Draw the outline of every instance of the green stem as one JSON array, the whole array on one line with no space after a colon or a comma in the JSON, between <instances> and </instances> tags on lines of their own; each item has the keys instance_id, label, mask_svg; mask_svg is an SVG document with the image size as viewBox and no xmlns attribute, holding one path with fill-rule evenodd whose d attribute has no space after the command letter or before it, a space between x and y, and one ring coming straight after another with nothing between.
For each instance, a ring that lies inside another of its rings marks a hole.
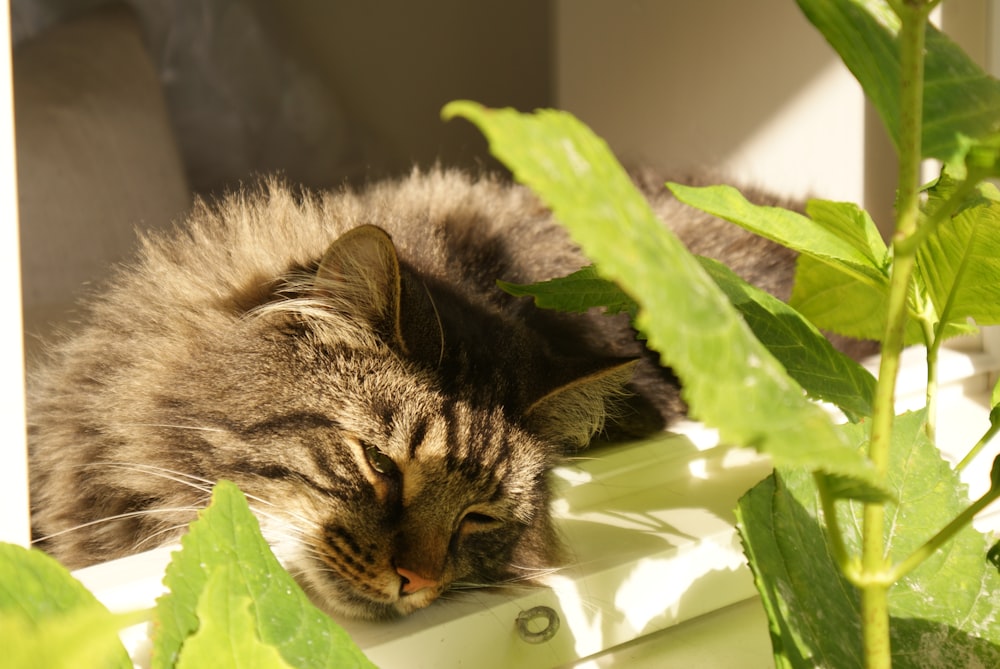
<instances>
[{"instance_id":1,"label":"green stem","mask_svg":"<svg viewBox=\"0 0 1000 669\"><path fill-rule=\"evenodd\" d=\"M983 436L961 461L956 466L956 472L962 472L981 451L1000 431L1000 422L991 422L991 425Z\"/></svg>"},{"instance_id":2,"label":"green stem","mask_svg":"<svg viewBox=\"0 0 1000 669\"><path fill-rule=\"evenodd\" d=\"M857 577L855 565L851 561L843 539L843 535L836 512L834 496L829 492L824 475L819 472L813 472L814 482L819 493L825 522L832 552L836 561L850 581Z\"/></svg>"},{"instance_id":3,"label":"green stem","mask_svg":"<svg viewBox=\"0 0 1000 669\"><path fill-rule=\"evenodd\" d=\"M880 503L866 503L863 512L861 587L862 636L865 665L868 669L886 669L891 666L891 651L889 640L888 583L885 577L889 569L884 544L885 507ZM884 478L887 472L892 433L892 425L895 414L894 405L895 383L899 368L907 310L907 296L914 263L913 255L895 259L892 269L887 330L884 340L874 410L869 456L880 476Z\"/></svg>"},{"instance_id":4,"label":"green stem","mask_svg":"<svg viewBox=\"0 0 1000 669\"><path fill-rule=\"evenodd\" d=\"M148 608L113 614L119 622L119 629L124 629L127 627L145 622L152 622L156 620L157 606L149 607Z\"/></svg>"},{"instance_id":5,"label":"green stem","mask_svg":"<svg viewBox=\"0 0 1000 669\"><path fill-rule=\"evenodd\" d=\"M901 68L899 162L899 188L896 226L893 237L894 259L891 272L886 331L883 340L881 363L875 401L869 457L880 477L885 477L888 469L893 422L895 415L895 388L903 345L911 280L915 264L915 247L906 245L906 241L915 234L918 226L921 147L921 119L923 92L923 58L926 16L924 4L912 0L894 5L901 18L900 43ZM889 569L884 542L885 508L882 503L866 503L863 516L861 605L863 654L867 669L888 669L891 665L888 600Z\"/></svg>"},{"instance_id":6,"label":"green stem","mask_svg":"<svg viewBox=\"0 0 1000 669\"><path fill-rule=\"evenodd\" d=\"M937 403L938 391L938 361L940 345L943 338L935 335L933 326L926 320L920 321L924 327L925 337L931 337L927 344L926 362L927 368L927 378L925 398L926 408L926 417L925 432L928 438L932 443L936 443Z\"/></svg>"},{"instance_id":7,"label":"green stem","mask_svg":"<svg viewBox=\"0 0 1000 669\"><path fill-rule=\"evenodd\" d=\"M1000 489L992 489L972 504L929 540L904 560L893 567L890 573L891 581L897 581L917 567L954 536L958 532L971 522L976 515L1000 496Z\"/></svg>"},{"instance_id":8,"label":"green stem","mask_svg":"<svg viewBox=\"0 0 1000 669\"><path fill-rule=\"evenodd\" d=\"M862 590L861 608L862 630L862 645L866 669L891 669L891 652L888 607L888 586L880 582L873 582L866 585Z\"/></svg>"}]
</instances>

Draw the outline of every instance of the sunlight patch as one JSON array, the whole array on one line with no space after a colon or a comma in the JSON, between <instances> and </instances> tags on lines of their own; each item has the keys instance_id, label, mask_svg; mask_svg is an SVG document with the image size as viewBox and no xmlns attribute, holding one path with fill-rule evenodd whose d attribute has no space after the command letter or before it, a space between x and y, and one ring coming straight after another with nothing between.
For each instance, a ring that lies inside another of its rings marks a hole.
<instances>
[{"instance_id":1,"label":"sunlight patch","mask_svg":"<svg viewBox=\"0 0 1000 669\"><path fill-rule=\"evenodd\" d=\"M684 595L696 581L712 571L721 570L735 570L744 564L742 556L731 547L725 547L705 541L694 548L671 559L658 558L641 560L617 592L615 602L617 610L622 612L631 627L638 631L646 630L653 621L668 614L677 615Z\"/></svg>"}]
</instances>

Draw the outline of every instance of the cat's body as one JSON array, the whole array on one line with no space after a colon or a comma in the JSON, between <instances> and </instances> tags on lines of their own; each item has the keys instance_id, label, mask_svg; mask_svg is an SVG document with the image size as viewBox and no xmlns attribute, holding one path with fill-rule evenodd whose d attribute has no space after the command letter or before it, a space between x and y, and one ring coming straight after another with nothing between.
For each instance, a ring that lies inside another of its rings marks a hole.
<instances>
[{"instance_id":1,"label":"cat's body","mask_svg":"<svg viewBox=\"0 0 1000 669\"><path fill-rule=\"evenodd\" d=\"M567 453L586 444L618 401L642 349L624 320L595 314L563 316L541 311L496 289L496 279L524 283L567 274L587 262L546 210L522 187L437 170L361 191L298 197L274 182L211 207L201 205L177 233L144 240L139 257L88 305L77 333L62 342L30 378L29 415L34 529L46 548L73 568L176 540L217 479L232 479L247 493L275 552L319 602L331 610L365 618L404 614L429 603L454 582L491 583L523 580L558 561L559 547L548 513L547 471ZM723 258L776 293L788 293L793 261L791 254L673 202L659 183L652 184L655 208L696 251ZM683 410L674 384L645 356L635 384L666 422ZM649 416L627 415L643 402L625 402L621 424L650 428Z\"/></svg>"}]
</instances>

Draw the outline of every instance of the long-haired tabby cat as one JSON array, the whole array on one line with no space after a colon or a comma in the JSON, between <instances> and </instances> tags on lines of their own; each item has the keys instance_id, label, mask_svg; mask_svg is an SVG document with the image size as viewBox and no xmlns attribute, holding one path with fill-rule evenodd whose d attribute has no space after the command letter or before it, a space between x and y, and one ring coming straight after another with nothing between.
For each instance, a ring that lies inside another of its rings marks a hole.
<instances>
[{"instance_id":1,"label":"long-haired tabby cat","mask_svg":"<svg viewBox=\"0 0 1000 669\"><path fill-rule=\"evenodd\" d=\"M77 332L55 345L30 378L29 410L33 523L42 546L74 568L174 541L207 499L212 481L230 478L246 492L277 555L319 603L334 612L369 618L406 614L430 603L452 584L518 582L559 561L559 545L548 511L547 472L566 455L586 445L602 428L653 429L683 411L674 382L645 355L625 321L596 314L568 316L544 312L497 289L496 279L527 283L569 273L587 262L530 192L497 179L436 170L354 192L298 193L274 182L196 209L188 222L170 234L145 237L136 259L87 303ZM793 262L791 254L715 219L684 209L657 181L646 184L657 212L699 253L721 257L746 276L778 293L787 293Z\"/></svg>"}]
</instances>

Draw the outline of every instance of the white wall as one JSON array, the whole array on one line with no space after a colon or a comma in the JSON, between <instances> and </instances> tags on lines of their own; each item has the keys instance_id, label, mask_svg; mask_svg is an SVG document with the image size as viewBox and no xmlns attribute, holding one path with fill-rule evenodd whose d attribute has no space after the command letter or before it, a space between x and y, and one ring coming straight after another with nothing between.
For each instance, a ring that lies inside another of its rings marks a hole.
<instances>
[{"instance_id":1,"label":"white wall","mask_svg":"<svg viewBox=\"0 0 1000 669\"><path fill-rule=\"evenodd\" d=\"M860 88L836 55L791 0L624 0L554 0L554 98L557 106L574 112L605 138L624 161L642 161L668 171L718 167L741 183L764 186L789 195L810 195L862 203L884 231L891 228L895 178L895 154L875 113L866 106ZM942 26L976 61L1000 70L1000 50L990 47L990 25L1000 32L998 0L951 0L943 5Z\"/></svg>"},{"instance_id":2,"label":"white wall","mask_svg":"<svg viewBox=\"0 0 1000 669\"><path fill-rule=\"evenodd\" d=\"M605 137L623 160L647 162L668 171L718 166L741 181L766 186L793 195L812 194L858 202L863 196L864 105L861 90L820 35L814 31L791 0L629 0L621 3L602 0L555 0L555 99L558 106L572 111Z\"/></svg>"},{"instance_id":3,"label":"white wall","mask_svg":"<svg viewBox=\"0 0 1000 669\"><path fill-rule=\"evenodd\" d=\"M29 529L21 324L21 301L16 186L13 135L13 114L8 11L6 2L0 16L0 315L0 433L0 541L28 544Z\"/></svg>"}]
</instances>

